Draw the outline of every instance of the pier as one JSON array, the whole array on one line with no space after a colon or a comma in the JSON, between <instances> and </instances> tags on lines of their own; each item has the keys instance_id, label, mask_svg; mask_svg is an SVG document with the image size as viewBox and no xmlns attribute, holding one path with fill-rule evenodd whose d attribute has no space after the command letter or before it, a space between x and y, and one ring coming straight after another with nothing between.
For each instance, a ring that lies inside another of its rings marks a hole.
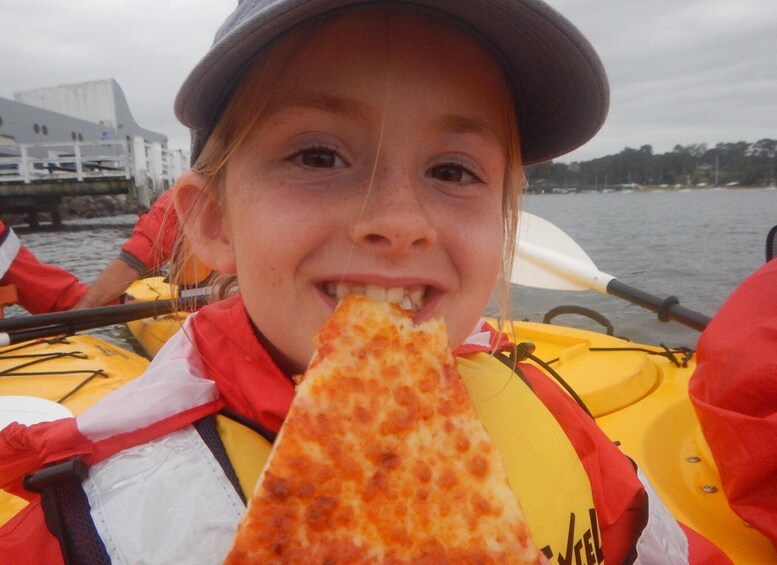
<instances>
[{"instance_id":1,"label":"pier","mask_svg":"<svg viewBox=\"0 0 777 565\"><path fill-rule=\"evenodd\" d=\"M177 175L188 167L185 155L179 151L167 151L160 143L147 141L139 136L122 140L78 141L54 143L0 144L0 214L25 214L31 226L38 224L38 213L47 212L55 225L61 223L61 205L63 197L106 195L124 195L147 207L155 196L171 187Z\"/></svg>"}]
</instances>

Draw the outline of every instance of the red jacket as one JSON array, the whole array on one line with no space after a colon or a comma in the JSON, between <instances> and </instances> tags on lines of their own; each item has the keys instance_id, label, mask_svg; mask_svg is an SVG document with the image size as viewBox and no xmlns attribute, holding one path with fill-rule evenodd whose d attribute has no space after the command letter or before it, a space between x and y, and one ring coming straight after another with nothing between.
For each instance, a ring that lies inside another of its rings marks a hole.
<instances>
[{"instance_id":1,"label":"red jacket","mask_svg":"<svg viewBox=\"0 0 777 565\"><path fill-rule=\"evenodd\" d=\"M87 290L88 285L81 283L73 274L58 267L40 262L27 248L20 244L12 229L0 221L0 256L5 259L0 261L0 285L16 285L19 305L32 314L37 314L70 309L76 304Z\"/></svg>"},{"instance_id":2,"label":"red jacket","mask_svg":"<svg viewBox=\"0 0 777 565\"><path fill-rule=\"evenodd\" d=\"M769 538L777 549L777 259L773 259L747 278L732 294L700 337L697 352L698 364L690 383L690 394L706 439L714 456L730 506L742 518Z\"/></svg>"},{"instance_id":3,"label":"red jacket","mask_svg":"<svg viewBox=\"0 0 777 565\"><path fill-rule=\"evenodd\" d=\"M146 213L142 214L135 225L131 236L122 246L120 258L134 268L142 275L159 268L169 260L172 254L179 228L179 221L173 205L173 191L169 190L160 196Z\"/></svg>"}]
</instances>

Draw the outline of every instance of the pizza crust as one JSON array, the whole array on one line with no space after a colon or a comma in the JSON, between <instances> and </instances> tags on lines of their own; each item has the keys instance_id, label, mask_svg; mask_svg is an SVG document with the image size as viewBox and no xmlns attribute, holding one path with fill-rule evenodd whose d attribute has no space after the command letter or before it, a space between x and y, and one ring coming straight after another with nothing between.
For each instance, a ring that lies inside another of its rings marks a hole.
<instances>
[{"instance_id":1,"label":"pizza crust","mask_svg":"<svg viewBox=\"0 0 777 565\"><path fill-rule=\"evenodd\" d=\"M475 413L469 394L455 368L442 321L433 320L416 326L409 313L387 303L374 303L358 295L345 298L316 337L317 352L296 392L295 399L241 523L228 563L540 563L543 558L533 543L519 503L509 485L498 453Z\"/></svg>"}]
</instances>

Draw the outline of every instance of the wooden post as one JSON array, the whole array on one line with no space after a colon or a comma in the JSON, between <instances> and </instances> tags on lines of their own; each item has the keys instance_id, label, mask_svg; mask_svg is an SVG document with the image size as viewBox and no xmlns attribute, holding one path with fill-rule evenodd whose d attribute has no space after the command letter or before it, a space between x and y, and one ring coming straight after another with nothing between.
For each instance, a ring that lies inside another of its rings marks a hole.
<instances>
[{"instance_id":1,"label":"wooden post","mask_svg":"<svg viewBox=\"0 0 777 565\"><path fill-rule=\"evenodd\" d=\"M20 165L21 171L21 175L25 184L30 184L30 172L28 166L28 156L27 149L25 145L20 145L20 152L21 160Z\"/></svg>"},{"instance_id":2,"label":"wooden post","mask_svg":"<svg viewBox=\"0 0 777 565\"><path fill-rule=\"evenodd\" d=\"M77 177L78 181L83 181L84 176L83 175L83 168L81 152L79 143L75 141L74 146L74 154L76 162L76 167Z\"/></svg>"}]
</instances>

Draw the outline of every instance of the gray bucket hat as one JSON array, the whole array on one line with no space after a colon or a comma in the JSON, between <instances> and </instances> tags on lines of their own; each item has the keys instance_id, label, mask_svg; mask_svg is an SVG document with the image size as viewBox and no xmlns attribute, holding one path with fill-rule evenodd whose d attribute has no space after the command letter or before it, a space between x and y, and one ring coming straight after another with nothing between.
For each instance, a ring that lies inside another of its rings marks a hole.
<instances>
[{"instance_id":1,"label":"gray bucket hat","mask_svg":"<svg viewBox=\"0 0 777 565\"><path fill-rule=\"evenodd\" d=\"M540 0L403 0L397 4L421 6L438 11L463 23L497 55L514 95L524 164L539 163L570 152L588 141L604 123L609 104L609 90L606 75L597 53L578 29L565 18ZM295 26L332 11L352 6L387 2L383 0L241 0L238 6L217 31L212 47L187 77L176 98L175 109L178 119L192 130L192 164L197 157L241 75L254 56L272 41Z\"/></svg>"}]
</instances>

